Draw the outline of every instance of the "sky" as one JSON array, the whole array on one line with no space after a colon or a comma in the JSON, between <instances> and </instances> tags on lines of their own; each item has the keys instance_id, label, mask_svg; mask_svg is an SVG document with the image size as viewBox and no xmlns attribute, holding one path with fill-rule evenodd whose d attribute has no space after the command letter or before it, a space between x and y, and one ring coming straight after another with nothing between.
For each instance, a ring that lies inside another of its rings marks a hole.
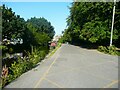
<instances>
[{"instance_id":1,"label":"sky","mask_svg":"<svg viewBox=\"0 0 120 90\"><path fill-rule=\"evenodd\" d=\"M32 18L30 17L35 17L40 18L38 17L43 17L49 21L49 23L50 21L52 26L53 26L56 33L56 35L60 35L62 32L66 27L67 23L66 24L66 19L69 15L69 8L67 8L71 6L71 2L2 2L3 5L4 3L7 7L12 8L12 10L17 14L15 15L20 15L22 17L26 20Z\"/></svg>"}]
</instances>

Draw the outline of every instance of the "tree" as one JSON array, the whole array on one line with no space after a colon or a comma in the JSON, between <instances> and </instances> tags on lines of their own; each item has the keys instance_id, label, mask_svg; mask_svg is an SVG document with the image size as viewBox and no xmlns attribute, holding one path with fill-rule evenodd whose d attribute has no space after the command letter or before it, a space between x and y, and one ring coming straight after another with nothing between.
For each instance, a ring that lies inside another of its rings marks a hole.
<instances>
[{"instance_id":1,"label":"tree","mask_svg":"<svg viewBox=\"0 0 120 90\"><path fill-rule=\"evenodd\" d=\"M111 27L112 14L113 8L113 3L111 2L92 2L94 3L86 2L73 2L71 7L70 8L70 14L67 19L67 22L68 28L65 32L63 36L69 36L71 38L71 42L80 43L81 40L87 41L87 42L103 44L108 45L109 43ZM120 18L119 20L120 14L120 10L119 5L120 7L120 2L116 4L116 10L114 30L113 39L114 39L114 43L118 41L118 39L120 36L120 26L117 24L120 24Z\"/></svg>"},{"instance_id":2,"label":"tree","mask_svg":"<svg viewBox=\"0 0 120 90\"><path fill-rule=\"evenodd\" d=\"M15 13L11 10L13 9L5 7L5 5L3 5L2 10L2 38L5 39L5 38L9 39L14 38L12 39L16 38L20 38L22 36L25 29L24 26L25 28L25 22L23 18L22 17L21 19L19 15L15 15Z\"/></svg>"},{"instance_id":3,"label":"tree","mask_svg":"<svg viewBox=\"0 0 120 90\"><path fill-rule=\"evenodd\" d=\"M29 19L28 18L27 23L31 23L36 29L37 27L37 32L41 33L42 32L47 33L45 34L49 34L47 35L52 39L55 34L54 28L51 24L51 23L46 20L46 19L42 17L43 18L38 18L34 17L34 18Z\"/></svg>"},{"instance_id":4,"label":"tree","mask_svg":"<svg viewBox=\"0 0 120 90\"><path fill-rule=\"evenodd\" d=\"M15 49L15 51L17 51L16 49L22 48L20 50L22 53L23 51L24 50L29 51L31 50L31 46L38 48L41 47L48 47L48 43L53 37L55 33L54 29L50 22L49 22L44 18L34 18L36 17L27 20L26 22L22 17L21 19L20 15L15 15L15 11L14 13L11 8L4 7L6 6L4 4L2 7L2 15L3 13L2 22L2 35L3 39L8 38L6 39L11 40L21 38L23 40L23 44L19 45L20 44L13 45L9 45L9 48L11 48L11 47Z\"/></svg>"}]
</instances>

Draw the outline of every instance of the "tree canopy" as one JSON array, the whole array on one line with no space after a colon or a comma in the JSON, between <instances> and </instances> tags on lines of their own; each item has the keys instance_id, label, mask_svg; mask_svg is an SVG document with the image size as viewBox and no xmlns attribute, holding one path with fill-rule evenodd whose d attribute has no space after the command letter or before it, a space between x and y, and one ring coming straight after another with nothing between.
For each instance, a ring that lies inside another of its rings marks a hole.
<instances>
[{"instance_id":1,"label":"tree canopy","mask_svg":"<svg viewBox=\"0 0 120 90\"><path fill-rule=\"evenodd\" d=\"M19 15L15 15L15 11L14 13L11 8L4 7L6 6L4 5L3 4L2 11L2 37L3 39L8 38L6 39L16 38L20 38L22 36L25 29L25 21L22 17L21 19Z\"/></svg>"},{"instance_id":2,"label":"tree canopy","mask_svg":"<svg viewBox=\"0 0 120 90\"><path fill-rule=\"evenodd\" d=\"M46 47L48 46L48 42L52 39L55 34L54 28L51 24L51 23L46 20L48 19L43 18L39 17L41 18L36 18L36 17L29 19L26 21L25 22L24 18L21 18L20 15L16 15L15 12L12 11L12 8L9 8L4 5L1 7L2 11L2 38L5 39L11 40L18 39L18 38L23 39L23 43L22 46L24 49L25 51L28 48L32 47L30 46L41 47Z\"/></svg>"},{"instance_id":3,"label":"tree canopy","mask_svg":"<svg viewBox=\"0 0 120 90\"><path fill-rule=\"evenodd\" d=\"M93 43L97 43L107 45L109 44L111 28L113 11L113 7L114 3L110 2L92 2L94 3L86 2L73 2L71 7L69 8L70 10L70 14L68 18L67 19L67 23L68 27L63 36L64 40L63 38L64 41L68 41L72 43L75 42L80 43L81 39L82 40ZM120 2L117 2L116 5L115 20L114 27L113 38L114 44L119 44L117 43L120 39Z\"/></svg>"},{"instance_id":4,"label":"tree canopy","mask_svg":"<svg viewBox=\"0 0 120 90\"><path fill-rule=\"evenodd\" d=\"M34 18L29 19L28 18L27 23L30 23L36 28L38 29L36 31L40 33L43 32L47 34L48 34L48 35L51 39L53 37L55 33L54 28L51 24L51 23L46 20L46 19L42 17L41 19L41 17L39 18L34 17Z\"/></svg>"}]
</instances>

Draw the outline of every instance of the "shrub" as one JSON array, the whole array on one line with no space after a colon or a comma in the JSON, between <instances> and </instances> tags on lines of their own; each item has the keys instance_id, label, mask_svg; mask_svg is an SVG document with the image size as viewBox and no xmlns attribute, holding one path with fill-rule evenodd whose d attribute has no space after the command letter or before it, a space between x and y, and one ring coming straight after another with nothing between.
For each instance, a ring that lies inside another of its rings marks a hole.
<instances>
[{"instance_id":1,"label":"shrub","mask_svg":"<svg viewBox=\"0 0 120 90\"><path fill-rule=\"evenodd\" d=\"M13 61L15 62L11 64L11 67L9 67L9 75L8 73L7 77L4 78L2 75L2 82L3 80L2 87L3 87L8 83L9 83L14 80L25 72L31 69L36 66L36 64L42 60L43 58L44 60L44 56L45 57L47 53L46 54L46 50L43 50L39 51L39 49L33 49L35 50L31 53L28 53L28 57L25 57L22 59L19 57L17 61Z\"/></svg>"},{"instance_id":2,"label":"shrub","mask_svg":"<svg viewBox=\"0 0 120 90\"><path fill-rule=\"evenodd\" d=\"M46 57L46 52L44 51L40 51L40 56L41 58L39 59L44 59L45 55Z\"/></svg>"},{"instance_id":3,"label":"shrub","mask_svg":"<svg viewBox=\"0 0 120 90\"><path fill-rule=\"evenodd\" d=\"M7 46L1 45L0 46L0 50L7 50L8 49Z\"/></svg>"},{"instance_id":4,"label":"shrub","mask_svg":"<svg viewBox=\"0 0 120 90\"><path fill-rule=\"evenodd\" d=\"M113 45L114 46L110 46L106 47L108 48L108 53L112 55L117 55L117 51L115 46Z\"/></svg>"},{"instance_id":5,"label":"shrub","mask_svg":"<svg viewBox=\"0 0 120 90\"><path fill-rule=\"evenodd\" d=\"M13 48L10 48L9 51L9 53L13 53Z\"/></svg>"},{"instance_id":6,"label":"shrub","mask_svg":"<svg viewBox=\"0 0 120 90\"><path fill-rule=\"evenodd\" d=\"M114 46L110 46L104 47L106 46L100 46L98 47L98 51L106 53L113 55L118 55L118 53L115 46L113 45Z\"/></svg>"},{"instance_id":7,"label":"shrub","mask_svg":"<svg viewBox=\"0 0 120 90\"><path fill-rule=\"evenodd\" d=\"M107 52L107 48L103 46L99 46L98 49L98 51L103 52Z\"/></svg>"}]
</instances>

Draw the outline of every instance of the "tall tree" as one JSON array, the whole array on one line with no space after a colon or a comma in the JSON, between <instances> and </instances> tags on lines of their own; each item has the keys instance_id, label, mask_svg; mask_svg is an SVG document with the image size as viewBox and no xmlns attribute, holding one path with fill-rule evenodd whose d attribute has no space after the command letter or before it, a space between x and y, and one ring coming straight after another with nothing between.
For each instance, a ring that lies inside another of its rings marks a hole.
<instances>
[{"instance_id":1,"label":"tall tree","mask_svg":"<svg viewBox=\"0 0 120 90\"><path fill-rule=\"evenodd\" d=\"M55 34L54 28L51 24L51 23L46 20L46 19L42 17L43 18L39 18L33 17L35 18L28 19L27 22L32 24L33 26L37 28L37 32L41 33L42 32L47 33L45 34L49 34L47 35L52 39Z\"/></svg>"},{"instance_id":2,"label":"tall tree","mask_svg":"<svg viewBox=\"0 0 120 90\"><path fill-rule=\"evenodd\" d=\"M2 10L2 34L3 40L5 38L9 39L14 38L20 38L22 36L25 29L24 26L25 28L25 22L23 18L19 18L21 17L19 15L15 15L15 13L11 10L13 9L5 7L5 5L3 5Z\"/></svg>"},{"instance_id":3,"label":"tall tree","mask_svg":"<svg viewBox=\"0 0 120 90\"><path fill-rule=\"evenodd\" d=\"M66 35L71 37L71 41L69 42L75 42L80 43L80 40L89 41L87 42L103 44L104 43L105 45L109 44L110 35L111 27L112 14L113 10L113 5L115 5L111 2L92 2L94 3L86 2L73 2L71 7L70 8L70 14L68 18L67 19L68 26L68 30L64 31L66 32L64 36ZM116 3L116 7L115 24L113 38L115 42L119 40L118 39L120 36L120 26L117 24L120 24L120 10L119 5L120 7L120 2L118 3Z\"/></svg>"}]
</instances>

